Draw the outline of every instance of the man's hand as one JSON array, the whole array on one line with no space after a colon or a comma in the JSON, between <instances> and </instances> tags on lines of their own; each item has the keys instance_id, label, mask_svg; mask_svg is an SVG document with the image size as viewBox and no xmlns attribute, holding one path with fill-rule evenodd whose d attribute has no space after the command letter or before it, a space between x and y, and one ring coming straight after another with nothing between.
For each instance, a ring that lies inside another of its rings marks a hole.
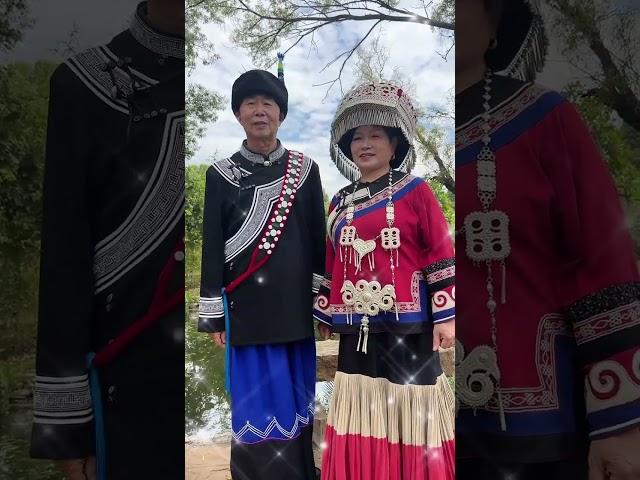
<instances>
[{"instance_id":1,"label":"man's hand","mask_svg":"<svg viewBox=\"0 0 640 480\"><path fill-rule=\"evenodd\" d=\"M226 341L226 335L224 331L222 332L209 333L209 335L214 342L216 346L223 348L225 347Z\"/></svg>"},{"instance_id":2,"label":"man's hand","mask_svg":"<svg viewBox=\"0 0 640 480\"><path fill-rule=\"evenodd\" d=\"M433 351L437 351L439 347L445 349L454 346L455 342L455 320L445 322L436 324L433 329Z\"/></svg>"},{"instance_id":3,"label":"man's hand","mask_svg":"<svg viewBox=\"0 0 640 480\"><path fill-rule=\"evenodd\" d=\"M66 480L96 480L97 477L96 472L96 460L94 456L83 459L66 460L57 463L64 474Z\"/></svg>"},{"instance_id":4,"label":"man's hand","mask_svg":"<svg viewBox=\"0 0 640 480\"><path fill-rule=\"evenodd\" d=\"M589 455L589 480L635 480L640 478L640 428L634 428L607 438L598 440L594 440L591 444Z\"/></svg>"},{"instance_id":5,"label":"man's hand","mask_svg":"<svg viewBox=\"0 0 640 480\"><path fill-rule=\"evenodd\" d=\"M331 328L327 325L323 323L319 322L318 325L318 331L321 337L325 340L326 340L331 337L332 333L331 332Z\"/></svg>"}]
</instances>

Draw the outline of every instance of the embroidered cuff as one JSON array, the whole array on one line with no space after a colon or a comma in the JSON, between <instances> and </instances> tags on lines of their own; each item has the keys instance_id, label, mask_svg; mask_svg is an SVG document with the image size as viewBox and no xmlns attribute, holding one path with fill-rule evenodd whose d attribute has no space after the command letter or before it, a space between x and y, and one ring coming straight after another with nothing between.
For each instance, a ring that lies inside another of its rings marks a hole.
<instances>
[{"instance_id":1,"label":"embroidered cuff","mask_svg":"<svg viewBox=\"0 0 640 480\"><path fill-rule=\"evenodd\" d=\"M92 404L89 390L87 374L74 377L54 377L36 376L34 384L34 412L29 453L32 458L55 460L64 460L76 458L84 458L95 455L95 437Z\"/></svg>"},{"instance_id":2,"label":"embroidered cuff","mask_svg":"<svg viewBox=\"0 0 640 480\"><path fill-rule=\"evenodd\" d=\"M34 384L34 423L38 424L61 425L84 424L93 421L93 412L89 386L88 374L64 377L36 376Z\"/></svg>"},{"instance_id":3,"label":"embroidered cuff","mask_svg":"<svg viewBox=\"0 0 640 480\"><path fill-rule=\"evenodd\" d=\"M455 283L455 258L450 258L448 259L444 259L430 265L423 269L426 280L430 290L433 292L445 289Z\"/></svg>"},{"instance_id":4,"label":"embroidered cuff","mask_svg":"<svg viewBox=\"0 0 640 480\"><path fill-rule=\"evenodd\" d=\"M640 325L640 284L627 284L610 288L589 296L576 303L569 308L569 313L575 324L575 335L578 345L583 345L620 331Z\"/></svg>"},{"instance_id":5,"label":"embroidered cuff","mask_svg":"<svg viewBox=\"0 0 640 480\"><path fill-rule=\"evenodd\" d=\"M324 276L317 274L313 273L312 287L312 291L315 295L319 290L324 280Z\"/></svg>"},{"instance_id":6,"label":"embroidered cuff","mask_svg":"<svg viewBox=\"0 0 640 480\"><path fill-rule=\"evenodd\" d=\"M640 363L640 347L636 347L615 355L606 360L589 365L585 369L585 388L587 416L591 438L599 438L614 435L619 432L640 424L640 371L638 367Z\"/></svg>"},{"instance_id":7,"label":"embroidered cuff","mask_svg":"<svg viewBox=\"0 0 640 480\"><path fill-rule=\"evenodd\" d=\"M431 306L433 323L435 324L449 321L455 318L455 285L450 286L434 292L431 297Z\"/></svg>"},{"instance_id":8,"label":"embroidered cuff","mask_svg":"<svg viewBox=\"0 0 640 480\"><path fill-rule=\"evenodd\" d=\"M324 278L315 299L313 309L313 318L330 326L332 325L330 298L331 286L331 281L325 278Z\"/></svg>"},{"instance_id":9,"label":"embroidered cuff","mask_svg":"<svg viewBox=\"0 0 640 480\"><path fill-rule=\"evenodd\" d=\"M224 318L224 314L223 303L222 297L199 297L199 317L204 319L219 318Z\"/></svg>"}]
</instances>

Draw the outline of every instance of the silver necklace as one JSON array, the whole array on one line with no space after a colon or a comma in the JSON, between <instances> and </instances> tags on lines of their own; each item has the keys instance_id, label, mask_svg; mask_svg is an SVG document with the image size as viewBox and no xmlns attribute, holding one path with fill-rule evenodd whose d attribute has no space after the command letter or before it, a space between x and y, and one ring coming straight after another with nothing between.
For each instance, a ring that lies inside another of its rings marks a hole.
<instances>
[{"instance_id":1,"label":"silver necklace","mask_svg":"<svg viewBox=\"0 0 640 480\"><path fill-rule=\"evenodd\" d=\"M355 213L355 194L360 184L360 179L355 184L347 207L346 220L346 225L342 227L339 241L340 257L343 264L343 284L341 288L342 300L349 310L347 314L347 324L353 325L353 312L363 315L360 327L357 350L366 354L369 330L369 317L378 315L380 311L390 311L395 306L396 320L399 320L397 309L396 300L395 269L399 266L400 230L394 226L395 218L395 209L393 201L393 170L390 169L385 210L387 227L381 229L380 234L370 240L365 240L359 237L356 227L352 225ZM374 252L377 246L377 239L381 239L381 247L389 253L392 283L383 286L377 281L358 280L355 285L347 277L347 264L354 263L356 275L362 268L362 260L367 258L370 271L375 270Z\"/></svg>"},{"instance_id":2,"label":"silver necklace","mask_svg":"<svg viewBox=\"0 0 640 480\"><path fill-rule=\"evenodd\" d=\"M469 374L468 378L464 378L460 394L464 402L475 408L486 405L495 392L497 397L501 425L502 431L506 430L506 424L500 382L500 373L497 363L498 348L497 341L498 328L496 315L497 303L494 296L493 262L500 264L502 271L501 294L501 304L506 303L506 266L505 262L511 251L509 232L509 217L503 212L492 208L496 195L496 169L495 156L490 146L491 141L490 108L492 76L491 71L487 71L484 82L482 125L483 134L482 139L483 145L477 159L477 193L483 210L469 213L464 220L464 230L466 237L466 254L476 266L484 265L487 269L486 286L488 297L486 305L491 321L491 353L487 353L487 346L480 346L469 354L466 361L461 361L466 366L461 370ZM473 381L472 374L475 362L480 362L487 378L493 377L493 382L481 381L482 387L479 391L477 383L475 392L469 388Z\"/></svg>"}]
</instances>

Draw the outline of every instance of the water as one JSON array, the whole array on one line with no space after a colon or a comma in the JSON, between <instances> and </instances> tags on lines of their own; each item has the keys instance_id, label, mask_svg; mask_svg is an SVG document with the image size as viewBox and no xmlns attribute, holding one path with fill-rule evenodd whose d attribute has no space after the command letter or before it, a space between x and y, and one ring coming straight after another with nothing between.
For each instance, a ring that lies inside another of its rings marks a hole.
<instances>
[{"instance_id":1,"label":"water","mask_svg":"<svg viewBox=\"0 0 640 480\"><path fill-rule=\"evenodd\" d=\"M185 440L190 442L205 443L225 441L230 440L230 402L225 390L224 365L224 350L216 347L208 335L196 331L195 325L192 321L187 324L185 346ZM0 403L0 480L62 480L62 475L50 461L30 459L28 452L30 440L32 412L31 382L33 378L33 357L22 359L20 366L13 364L1 372L19 372L18 377L11 378L8 385L4 383L2 392L10 392ZM316 385L316 397L320 406L327 410L332 384L325 382L321 382Z\"/></svg>"},{"instance_id":2,"label":"water","mask_svg":"<svg viewBox=\"0 0 640 480\"><path fill-rule=\"evenodd\" d=\"M195 322L192 317L186 326L185 347L185 441L191 441L204 442L222 440L230 437L230 401L225 389L224 356L224 350L215 346L210 337L206 334L197 331Z\"/></svg>"},{"instance_id":3,"label":"water","mask_svg":"<svg viewBox=\"0 0 640 480\"><path fill-rule=\"evenodd\" d=\"M225 389L224 356L224 349L216 347L209 336L197 331L193 316L186 329L185 348L185 441L190 442L203 443L216 442L230 440L231 436L230 427L230 401ZM332 389L332 382L317 382L316 387L316 400L320 407L327 411Z\"/></svg>"},{"instance_id":4,"label":"water","mask_svg":"<svg viewBox=\"0 0 640 480\"><path fill-rule=\"evenodd\" d=\"M31 459L28 455L30 440L32 413L32 401L30 383L33 378L31 372L18 379L19 384L3 400L3 408L0 412L0 480L62 480L63 476L60 472L50 461Z\"/></svg>"}]
</instances>

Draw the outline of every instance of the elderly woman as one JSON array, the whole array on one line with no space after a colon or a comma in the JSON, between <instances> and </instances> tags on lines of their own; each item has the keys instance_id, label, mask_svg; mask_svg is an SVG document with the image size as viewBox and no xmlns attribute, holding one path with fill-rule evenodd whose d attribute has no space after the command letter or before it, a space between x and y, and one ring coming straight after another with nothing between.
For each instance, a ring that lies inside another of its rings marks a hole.
<instances>
[{"instance_id":1,"label":"elderly woman","mask_svg":"<svg viewBox=\"0 0 640 480\"><path fill-rule=\"evenodd\" d=\"M459 0L456 4L456 158L459 285L465 296L457 305L458 321L456 389L461 405L456 423L458 479L582 479L591 478L640 478L640 462L637 454L640 441L640 394L638 364L640 357L640 284L634 251L614 184L597 146L574 106L559 94L529 82L544 63L546 41L543 24L534 3L523 0Z\"/></svg>"},{"instance_id":2,"label":"elderly woman","mask_svg":"<svg viewBox=\"0 0 640 480\"><path fill-rule=\"evenodd\" d=\"M332 125L332 158L343 175L354 182L334 195L329 208L326 275L315 302L315 314L321 334L326 337L332 332L340 333L338 369L329 415L322 469L322 480L373 479L454 479L453 394L439 364L438 347L453 346L455 320L454 253L450 234L439 204L425 181L409 174L415 162L413 140L416 124L415 111L406 93L393 84L383 82L358 86L349 92L342 101Z\"/></svg>"}]
</instances>

